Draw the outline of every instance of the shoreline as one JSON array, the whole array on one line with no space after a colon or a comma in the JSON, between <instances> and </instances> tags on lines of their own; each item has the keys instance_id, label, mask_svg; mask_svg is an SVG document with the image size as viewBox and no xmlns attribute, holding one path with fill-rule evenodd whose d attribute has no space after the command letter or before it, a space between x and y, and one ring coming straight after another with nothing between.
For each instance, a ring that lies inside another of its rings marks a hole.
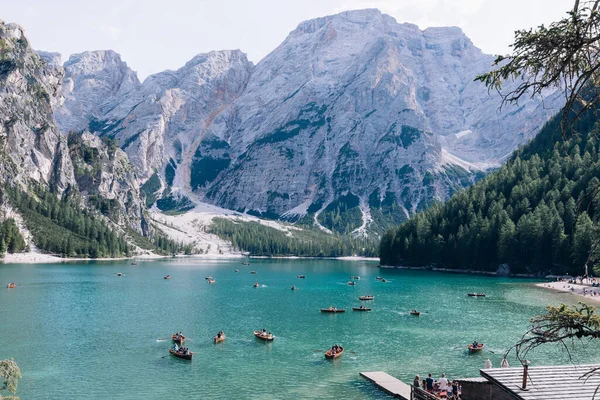
<instances>
[{"instance_id":1,"label":"shoreline","mask_svg":"<svg viewBox=\"0 0 600 400\"><path fill-rule=\"evenodd\" d=\"M583 291L584 289L589 292L596 292L600 294L600 288L587 285L576 284L572 284L565 282L559 282L556 281L552 282L537 283L533 285L535 286L550 291L557 293L566 294L570 294L574 296L579 301L592 303L594 305L600 304L600 296L592 296L588 294L584 294ZM574 288L574 292L570 290L571 287Z\"/></svg>"},{"instance_id":2,"label":"shoreline","mask_svg":"<svg viewBox=\"0 0 600 400\"><path fill-rule=\"evenodd\" d=\"M194 259L209 259L220 260L227 259L234 260L243 258L256 259L299 259L332 260L355 261L379 261L379 258L354 256L330 257L313 257L291 256L246 256L240 253L217 254L219 253L203 254L181 255L172 256L152 254L146 254L128 257L104 258L65 258L54 255L37 252L29 252L27 253L6 253L4 258L0 258L0 264L38 264L61 263L88 261L102 262L103 261L122 261L129 260L148 261L153 260L177 258L181 259L185 258Z\"/></svg>"},{"instance_id":3,"label":"shoreline","mask_svg":"<svg viewBox=\"0 0 600 400\"><path fill-rule=\"evenodd\" d=\"M455 269L429 266L425 267L397 266L381 265L380 268L385 269L413 270L420 271L427 271L448 273L457 274L464 274L485 276L502 277L526 278L537 279L543 279L544 277L532 274L517 274L513 273L507 274L498 274L497 272L491 271L468 270L464 269Z\"/></svg>"}]
</instances>

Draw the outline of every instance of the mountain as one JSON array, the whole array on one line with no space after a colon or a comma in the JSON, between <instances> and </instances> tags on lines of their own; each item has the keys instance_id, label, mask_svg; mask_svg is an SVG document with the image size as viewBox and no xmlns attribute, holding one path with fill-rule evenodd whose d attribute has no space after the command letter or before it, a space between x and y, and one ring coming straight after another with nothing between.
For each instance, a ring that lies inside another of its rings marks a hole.
<instances>
[{"instance_id":1,"label":"mountain","mask_svg":"<svg viewBox=\"0 0 600 400\"><path fill-rule=\"evenodd\" d=\"M17 24L6 24L0 20L0 176L18 182L35 181L54 188L60 194L69 186L75 183L72 164L69 157L65 139L61 134L54 123L52 103L53 99L60 91L60 83L62 79L62 71L45 62L31 49L22 29Z\"/></svg>"},{"instance_id":2,"label":"mountain","mask_svg":"<svg viewBox=\"0 0 600 400\"><path fill-rule=\"evenodd\" d=\"M38 54L31 49L21 27L0 21L0 221L4 225L0 237L9 250L40 249L69 256L122 256L135 247L133 237L160 237L159 233L147 222L147 213L139 185L139 180L125 153L112 142L84 132L63 135L57 127L54 117L55 110L62 107L64 99L61 95L64 72L58 54L42 52Z\"/></svg>"},{"instance_id":3,"label":"mountain","mask_svg":"<svg viewBox=\"0 0 600 400\"><path fill-rule=\"evenodd\" d=\"M545 99L526 99L517 107L498 108L500 97L474 81L475 76L489 69L495 57L481 53L458 27L421 29L411 24L402 24L376 10L359 10L303 22L279 46L254 67L240 51L224 51L201 54L176 71L166 71L149 77L142 84L114 52L88 52L71 56L65 64L64 106L54 112L62 131L87 129L102 137L115 138L128 156L142 182L150 181L159 209L185 211L197 200L256 215L302 221L342 233L376 231L399 222L436 200L445 200L456 190L471 184L488 168L498 166L518 145L532 138L562 103L559 93L549 93Z\"/></svg>"},{"instance_id":4,"label":"mountain","mask_svg":"<svg viewBox=\"0 0 600 400\"><path fill-rule=\"evenodd\" d=\"M508 264L512 273L547 274L584 274L584 264L594 265L593 258L587 259L599 240L594 224L600 216L600 143L598 139L597 110L591 110L583 115L572 131L566 133L566 140L561 136L559 116L550 121L533 141L515 154L504 166L484 178L468 189L457 193L443 205L438 205L416 215L404 224L385 233L380 244L381 264L388 265L435 266L450 268L496 272L500 264Z\"/></svg>"}]
</instances>

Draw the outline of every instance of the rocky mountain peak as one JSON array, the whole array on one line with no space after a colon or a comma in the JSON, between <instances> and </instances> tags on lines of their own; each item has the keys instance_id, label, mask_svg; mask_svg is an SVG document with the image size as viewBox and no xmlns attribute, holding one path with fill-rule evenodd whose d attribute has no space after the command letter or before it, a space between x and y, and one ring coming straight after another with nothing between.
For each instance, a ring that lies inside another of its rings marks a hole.
<instances>
[{"instance_id":1,"label":"rocky mountain peak","mask_svg":"<svg viewBox=\"0 0 600 400\"><path fill-rule=\"evenodd\" d=\"M65 107L58 109L56 113L56 118L63 131L81 131L89 128L90 124L102 117L103 113L115 99L122 98L141 85L136 73L129 68L126 63L122 61L119 54L111 50L101 50L99 51L89 51L71 55L64 65L65 75L62 94L65 99Z\"/></svg>"},{"instance_id":2,"label":"rocky mountain peak","mask_svg":"<svg viewBox=\"0 0 600 400\"><path fill-rule=\"evenodd\" d=\"M73 169L66 150L66 144L54 123L53 112L54 97L58 94L63 71L50 65L32 50L21 27L15 24L6 24L0 20L0 175L5 182L20 182L25 184L31 180L44 184L52 185L59 193L74 182Z\"/></svg>"}]
</instances>

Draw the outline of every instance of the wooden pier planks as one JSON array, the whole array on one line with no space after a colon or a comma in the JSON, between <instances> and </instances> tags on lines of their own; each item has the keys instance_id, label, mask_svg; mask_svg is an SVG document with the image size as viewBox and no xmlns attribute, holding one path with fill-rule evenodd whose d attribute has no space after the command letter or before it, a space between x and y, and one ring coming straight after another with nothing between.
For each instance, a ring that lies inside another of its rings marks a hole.
<instances>
[{"instance_id":1,"label":"wooden pier planks","mask_svg":"<svg viewBox=\"0 0 600 400\"><path fill-rule=\"evenodd\" d=\"M411 386L384 372L380 371L374 372L360 372L360 375L372 382L381 389L391 395L404 400L411 400Z\"/></svg>"}]
</instances>

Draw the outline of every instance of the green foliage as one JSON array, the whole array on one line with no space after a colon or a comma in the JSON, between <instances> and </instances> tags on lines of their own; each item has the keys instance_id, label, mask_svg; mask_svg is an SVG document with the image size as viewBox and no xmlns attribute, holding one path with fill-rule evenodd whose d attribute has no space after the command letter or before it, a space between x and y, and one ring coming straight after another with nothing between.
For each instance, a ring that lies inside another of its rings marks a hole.
<instances>
[{"instance_id":1,"label":"green foliage","mask_svg":"<svg viewBox=\"0 0 600 400\"><path fill-rule=\"evenodd\" d=\"M598 55L598 47L600 24L599 0L575 0L573 9L563 18L546 26L542 25L535 29L521 30L516 31L511 55L505 56L498 56L493 65L498 68L475 78L482 82L491 90L501 90L503 83L508 80L518 79L522 82L514 89L503 95L503 104L510 103L517 104L522 96L541 96L544 91L555 88L566 93L566 104L562 113L561 126L563 134L571 112L576 110L579 115L596 107L596 103L600 102L600 63Z\"/></svg>"},{"instance_id":2,"label":"green foliage","mask_svg":"<svg viewBox=\"0 0 600 400\"><path fill-rule=\"evenodd\" d=\"M360 199L351 193L348 193L347 195L339 197L329 204L318 216L318 221L325 227L337 233L348 234L362 225L362 213L359 205Z\"/></svg>"},{"instance_id":3,"label":"green foliage","mask_svg":"<svg viewBox=\"0 0 600 400\"><path fill-rule=\"evenodd\" d=\"M191 169L191 186L194 190L211 182L217 177L220 172L228 168L231 163L231 158L227 152L222 158L215 158L208 156L202 157L200 153L197 151L192 162Z\"/></svg>"},{"instance_id":4,"label":"green foliage","mask_svg":"<svg viewBox=\"0 0 600 400\"><path fill-rule=\"evenodd\" d=\"M6 390L10 393L16 393L18 385L18 381L22 376L19 368L17 364L12 360L0 360L0 381L2 384L0 387L0 400L4 399L5 400L17 400L20 398L13 396L3 397L1 393L2 391Z\"/></svg>"},{"instance_id":5,"label":"green foliage","mask_svg":"<svg viewBox=\"0 0 600 400\"><path fill-rule=\"evenodd\" d=\"M26 249L26 245L24 240L22 236L19 231L14 219L10 218L0 222L0 257L2 257L6 252L11 253L17 253L22 251Z\"/></svg>"},{"instance_id":6,"label":"green foliage","mask_svg":"<svg viewBox=\"0 0 600 400\"><path fill-rule=\"evenodd\" d=\"M546 314L534 317L531 322L534 329L541 331L543 334L536 334L524 335L521 341L514 346L518 358L522 360L526 358L527 354L539 346L548 343L558 343L567 349L575 340L592 339L596 339L600 338L600 317L596 312L596 308L587 304L581 302L577 305L569 306L562 304L559 306L548 306L546 309ZM600 369L595 368L583 376L592 374Z\"/></svg>"},{"instance_id":7,"label":"green foliage","mask_svg":"<svg viewBox=\"0 0 600 400\"><path fill-rule=\"evenodd\" d=\"M513 272L546 272L582 274L584 265L590 253L592 244L599 240L596 227L600 214L600 142L596 139L595 114L591 112L584 115L578 123L579 133L584 126L589 132L594 126L593 133L576 136L564 142L557 133L561 120L557 117L545 126L534 141L515 155L510 161L496 172L489 175L468 189L457 193L444 205L434 205L428 210L418 214L402 225L385 233L380 244L380 255L382 264L424 266L435 264L447 267L494 271L500 263L509 263Z\"/></svg>"},{"instance_id":8,"label":"green foliage","mask_svg":"<svg viewBox=\"0 0 600 400\"><path fill-rule=\"evenodd\" d=\"M171 157L165 169L165 179L167 183L167 185L171 186L173 185L173 181L175 177L177 166L175 162Z\"/></svg>"},{"instance_id":9,"label":"green foliage","mask_svg":"<svg viewBox=\"0 0 600 400\"><path fill-rule=\"evenodd\" d=\"M155 173L140 187L140 191L145 195L145 202L147 207L151 207L156 201L158 197L158 192L161 187L160 179L157 173Z\"/></svg>"},{"instance_id":10,"label":"green foliage","mask_svg":"<svg viewBox=\"0 0 600 400\"><path fill-rule=\"evenodd\" d=\"M97 217L86 210L82 210L75 194L68 189L60 199L39 185L35 184L31 186L31 192L24 192L17 188L6 185L4 190L11 202L23 217L37 247L45 251L67 257L89 257L94 258L129 256L129 247L124 237L116 234L102 219Z\"/></svg>"},{"instance_id":11,"label":"green foliage","mask_svg":"<svg viewBox=\"0 0 600 400\"><path fill-rule=\"evenodd\" d=\"M401 129L400 138L403 147L406 148L416 141L422 134L420 130L411 126L403 125Z\"/></svg>"},{"instance_id":12,"label":"green foliage","mask_svg":"<svg viewBox=\"0 0 600 400\"><path fill-rule=\"evenodd\" d=\"M230 241L236 249L248 252L252 255L259 256L298 256L321 257L334 257L355 255L368 256L376 256L377 246L373 240L367 239L355 239L348 236L331 235L320 231L307 229L297 230L291 228L292 236L274 228L263 225L257 222L249 222L233 221L222 218L215 218L209 232L216 234L222 239Z\"/></svg>"},{"instance_id":13,"label":"green foliage","mask_svg":"<svg viewBox=\"0 0 600 400\"><path fill-rule=\"evenodd\" d=\"M311 128L311 132L310 135L312 136L316 130L325 124L327 120L324 115L327 109L326 104L319 107L314 103L309 103L301 110L297 118L288 122L284 125L255 142L255 145L263 145L276 143L286 141L298 135L306 129Z\"/></svg>"},{"instance_id":14,"label":"green foliage","mask_svg":"<svg viewBox=\"0 0 600 400\"><path fill-rule=\"evenodd\" d=\"M195 207L194 203L190 201L187 197L183 196L173 196L173 194L170 194L160 199L156 202L158 208L162 211L168 214L178 214L183 213L192 209Z\"/></svg>"}]
</instances>

